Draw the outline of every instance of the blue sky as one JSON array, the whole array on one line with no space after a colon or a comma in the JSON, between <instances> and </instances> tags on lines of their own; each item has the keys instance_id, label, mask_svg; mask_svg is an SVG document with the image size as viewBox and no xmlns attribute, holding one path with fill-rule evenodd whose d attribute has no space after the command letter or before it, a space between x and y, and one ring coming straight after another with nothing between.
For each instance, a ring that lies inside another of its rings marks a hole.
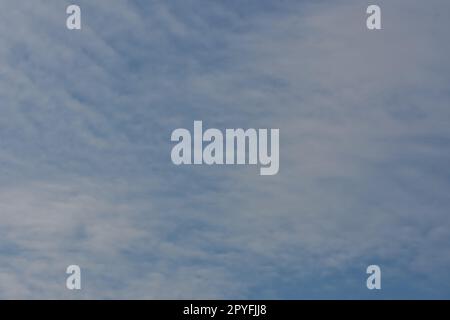
<instances>
[{"instance_id":1,"label":"blue sky","mask_svg":"<svg viewBox=\"0 0 450 320\"><path fill-rule=\"evenodd\" d=\"M65 27L67 1L22 1L0 0L0 261L0 298L97 298L245 298L254 299L369 298L450 298L450 88L449 1L376 1L382 7L383 31L369 32L365 26L365 10L371 2L355 1L74 1L82 8L82 31L69 31ZM192 128L194 120L202 120L205 127L226 128L280 128L280 172L274 176L260 176L255 166L174 166L170 159L170 133L178 127ZM74 293L65 288L66 266L80 264L83 290ZM382 291L367 291L365 268L374 263L382 268Z\"/></svg>"}]
</instances>

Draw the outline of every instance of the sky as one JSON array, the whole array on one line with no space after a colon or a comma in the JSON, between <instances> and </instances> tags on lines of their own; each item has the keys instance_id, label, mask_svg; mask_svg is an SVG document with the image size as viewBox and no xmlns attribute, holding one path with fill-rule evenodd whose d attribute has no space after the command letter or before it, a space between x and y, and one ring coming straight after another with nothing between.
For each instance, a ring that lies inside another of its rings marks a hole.
<instances>
[{"instance_id":1,"label":"sky","mask_svg":"<svg viewBox=\"0 0 450 320\"><path fill-rule=\"evenodd\" d=\"M450 41L450 2L446 0L376 0L382 11L382 30L370 31L366 28L366 8L373 2L354 0L144 1L100 0L96 1L0 0L0 299L450 299ZM256 166L175 166L171 160L171 132L177 128L193 129L193 120L202 120L204 128L280 128L280 173L261 177ZM83 30L73 31L66 29L66 8L70 3L81 6ZM66 267L75 263L82 269L82 290L66 290ZM381 266L382 290L366 289L366 267L372 264Z\"/></svg>"}]
</instances>

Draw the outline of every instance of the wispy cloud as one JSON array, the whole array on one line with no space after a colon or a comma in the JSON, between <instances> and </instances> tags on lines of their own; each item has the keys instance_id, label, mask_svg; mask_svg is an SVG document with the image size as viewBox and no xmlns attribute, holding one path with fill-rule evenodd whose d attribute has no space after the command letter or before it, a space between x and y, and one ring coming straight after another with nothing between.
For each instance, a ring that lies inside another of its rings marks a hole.
<instances>
[{"instance_id":1,"label":"wispy cloud","mask_svg":"<svg viewBox=\"0 0 450 320\"><path fill-rule=\"evenodd\" d=\"M0 18L0 298L258 298L371 297L365 286L365 267L373 262L383 266L383 290L377 297L449 297L447 269L450 263L449 168L450 116L448 18L441 12L450 5L445 1L378 1L383 9L383 31L369 33L365 28L365 3L356 0L338 4L327 1L284 1L214 2L184 1L164 2L82 1L83 31L74 33L65 29L65 7L69 2L53 1L20 2L3 0ZM170 132L177 127L191 127L194 120L203 120L205 126L224 128L280 128L280 173L272 177L260 177L254 167L174 167L170 160ZM83 267L83 288L79 294L65 290L65 267L74 263Z\"/></svg>"}]
</instances>

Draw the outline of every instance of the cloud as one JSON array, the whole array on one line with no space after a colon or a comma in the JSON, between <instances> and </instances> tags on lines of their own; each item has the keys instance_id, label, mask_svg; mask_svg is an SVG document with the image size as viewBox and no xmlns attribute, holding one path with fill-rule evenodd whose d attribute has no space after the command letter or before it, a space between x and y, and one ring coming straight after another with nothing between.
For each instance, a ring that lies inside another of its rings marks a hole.
<instances>
[{"instance_id":1,"label":"cloud","mask_svg":"<svg viewBox=\"0 0 450 320\"><path fill-rule=\"evenodd\" d=\"M432 4L419 1L380 2L383 12L383 31L373 33L365 29L365 4L355 0L339 5L326 1L248 2L212 2L205 6L197 2L151 3L111 1L82 2L83 31L74 33L65 29L65 2L38 1L20 4L6 0L0 16L0 250L0 298L294 298L371 297L364 287L366 265L380 263L383 273L383 297L448 297L446 270L449 263L449 181L448 160L449 81L447 21L440 8L448 7L447 2L434 0ZM174 167L170 161L170 133L177 127L191 127L194 120L203 120L205 127L230 128L280 128L280 174L272 177L260 177L255 167ZM83 275L83 291L74 293L65 289L65 268L70 264L80 264Z\"/></svg>"}]
</instances>

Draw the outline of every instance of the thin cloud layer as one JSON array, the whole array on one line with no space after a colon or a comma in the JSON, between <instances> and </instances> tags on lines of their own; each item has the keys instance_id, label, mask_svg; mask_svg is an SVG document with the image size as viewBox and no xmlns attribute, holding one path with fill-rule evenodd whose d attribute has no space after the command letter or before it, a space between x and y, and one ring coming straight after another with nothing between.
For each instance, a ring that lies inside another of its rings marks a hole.
<instances>
[{"instance_id":1,"label":"thin cloud layer","mask_svg":"<svg viewBox=\"0 0 450 320\"><path fill-rule=\"evenodd\" d=\"M338 4L327 1L257 1L165 2L81 1L83 29L77 33L65 29L65 1L22 2L3 0L0 21L0 298L448 298L450 291L447 270L450 263L449 172L449 67L448 20L442 8L449 8L447 1L379 1L383 11L383 31L370 33L365 27L365 3L356 0ZM170 132L179 127L191 128L194 120L202 120L208 128L280 128L280 173L272 177L259 177L255 167L175 167L170 160ZM383 290L375 295L365 288L366 266L379 263L383 271ZM83 289L75 294L65 288L65 268L70 264L80 264L83 274Z\"/></svg>"}]
</instances>

